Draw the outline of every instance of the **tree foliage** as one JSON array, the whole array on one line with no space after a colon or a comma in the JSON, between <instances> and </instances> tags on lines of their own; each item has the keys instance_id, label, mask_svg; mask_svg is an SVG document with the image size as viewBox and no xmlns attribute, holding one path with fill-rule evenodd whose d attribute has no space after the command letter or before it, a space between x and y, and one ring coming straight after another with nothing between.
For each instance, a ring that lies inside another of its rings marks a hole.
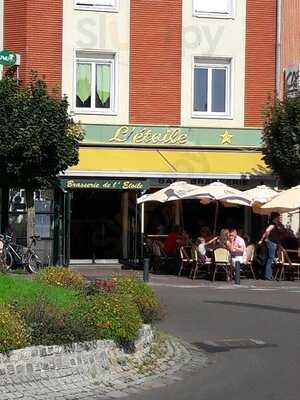
<instances>
[{"instance_id":1,"label":"tree foliage","mask_svg":"<svg viewBox=\"0 0 300 400\"><path fill-rule=\"evenodd\" d=\"M46 83L33 74L30 82L26 85L21 85L11 77L7 76L0 80L0 186L19 187L30 189L52 186L56 179L57 174L64 171L69 167L78 163L78 142L83 139L83 133L80 125L75 123L68 113L68 103L66 98L61 98L55 93L48 94Z\"/></svg>"},{"instance_id":2,"label":"tree foliage","mask_svg":"<svg viewBox=\"0 0 300 400\"><path fill-rule=\"evenodd\" d=\"M281 184L288 187L300 184L300 92L295 97L286 97L282 100L276 99L269 102L266 112L263 133L263 148L264 160L268 166L272 169L279 179Z\"/></svg>"}]
</instances>

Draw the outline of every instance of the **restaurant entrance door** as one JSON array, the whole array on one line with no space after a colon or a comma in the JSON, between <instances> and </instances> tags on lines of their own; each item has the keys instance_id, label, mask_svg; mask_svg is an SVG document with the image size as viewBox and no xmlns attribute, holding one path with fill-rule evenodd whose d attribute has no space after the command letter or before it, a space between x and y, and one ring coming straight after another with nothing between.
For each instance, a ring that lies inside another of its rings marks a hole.
<instances>
[{"instance_id":1,"label":"restaurant entrance door","mask_svg":"<svg viewBox=\"0 0 300 400\"><path fill-rule=\"evenodd\" d=\"M122 250L122 224L121 191L109 191L75 190L73 193L71 211L70 253L72 261L89 262L96 262L102 260L117 260L121 258Z\"/></svg>"}]
</instances>

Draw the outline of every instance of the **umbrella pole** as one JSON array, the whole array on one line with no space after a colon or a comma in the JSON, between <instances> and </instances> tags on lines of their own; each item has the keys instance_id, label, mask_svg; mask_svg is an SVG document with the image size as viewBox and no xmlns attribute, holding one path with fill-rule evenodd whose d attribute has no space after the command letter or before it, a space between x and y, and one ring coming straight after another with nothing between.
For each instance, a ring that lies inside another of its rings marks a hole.
<instances>
[{"instance_id":1,"label":"umbrella pole","mask_svg":"<svg viewBox=\"0 0 300 400\"><path fill-rule=\"evenodd\" d=\"M185 221L184 220L183 203L183 202L184 201L180 200L180 214L181 222L181 226L184 228Z\"/></svg>"},{"instance_id":2,"label":"umbrella pole","mask_svg":"<svg viewBox=\"0 0 300 400\"><path fill-rule=\"evenodd\" d=\"M141 258L142 261L144 257L144 242L145 220L145 203L142 203L141 206L141 245L141 250L140 252Z\"/></svg>"},{"instance_id":3,"label":"umbrella pole","mask_svg":"<svg viewBox=\"0 0 300 400\"><path fill-rule=\"evenodd\" d=\"M174 202L175 210L175 225L180 225L180 200Z\"/></svg>"},{"instance_id":4,"label":"umbrella pole","mask_svg":"<svg viewBox=\"0 0 300 400\"><path fill-rule=\"evenodd\" d=\"M214 222L214 226L213 231L214 237L216 234L217 226L217 222L219 211L219 203L217 200L216 204L215 215Z\"/></svg>"}]
</instances>

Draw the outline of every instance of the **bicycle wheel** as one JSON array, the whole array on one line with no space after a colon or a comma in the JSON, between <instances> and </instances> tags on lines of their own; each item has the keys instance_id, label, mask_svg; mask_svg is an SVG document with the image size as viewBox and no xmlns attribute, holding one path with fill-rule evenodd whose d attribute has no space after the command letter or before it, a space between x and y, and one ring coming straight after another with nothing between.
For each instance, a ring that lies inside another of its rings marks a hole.
<instances>
[{"instance_id":1,"label":"bicycle wheel","mask_svg":"<svg viewBox=\"0 0 300 400\"><path fill-rule=\"evenodd\" d=\"M40 269L42 266L42 264L40 258L35 253L31 253L28 258L28 263L26 263L26 268L29 273L37 273Z\"/></svg>"},{"instance_id":2,"label":"bicycle wheel","mask_svg":"<svg viewBox=\"0 0 300 400\"><path fill-rule=\"evenodd\" d=\"M12 255L10 251L8 250L4 250L3 255L3 263L6 269L6 270L10 270L12 267L14 263L14 260Z\"/></svg>"}]
</instances>

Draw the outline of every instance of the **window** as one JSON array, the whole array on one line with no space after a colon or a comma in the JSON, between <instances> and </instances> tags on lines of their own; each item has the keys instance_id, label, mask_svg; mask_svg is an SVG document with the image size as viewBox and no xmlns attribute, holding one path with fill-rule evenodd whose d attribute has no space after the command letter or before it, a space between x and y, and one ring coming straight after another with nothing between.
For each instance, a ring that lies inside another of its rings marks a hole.
<instances>
[{"instance_id":1,"label":"window","mask_svg":"<svg viewBox=\"0 0 300 400\"><path fill-rule=\"evenodd\" d=\"M49 264L53 257L54 224L54 190L50 189L51 190L38 190L34 191L35 221L35 235L41 236L36 245L35 250L44 264ZM13 242L18 245L27 246L27 214L25 193L25 189L9 189L9 201L8 224L6 227L6 233L12 237Z\"/></svg>"},{"instance_id":2,"label":"window","mask_svg":"<svg viewBox=\"0 0 300 400\"><path fill-rule=\"evenodd\" d=\"M75 8L80 9L89 10L110 11L118 11L118 0L74 0L75 2Z\"/></svg>"},{"instance_id":3,"label":"window","mask_svg":"<svg viewBox=\"0 0 300 400\"><path fill-rule=\"evenodd\" d=\"M194 0L194 14L197 16L227 18L233 17L233 0Z\"/></svg>"},{"instance_id":4,"label":"window","mask_svg":"<svg viewBox=\"0 0 300 400\"><path fill-rule=\"evenodd\" d=\"M194 116L205 117L209 116L214 117L229 117L231 112L230 108L230 60L207 60L195 59L194 68L194 85L193 108L193 112Z\"/></svg>"},{"instance_id":5,"label":"window","mask_svg":"<svg viewBox=\"0 0 300 400\"><path fill-rule=\"evenodd\" d=\"M76 62L76 98L75 103L77 112L82 112L111 113L115 111L115 63L114 56L110 55L90 53L79 53Z\"/></svg>"}]
</instances>

